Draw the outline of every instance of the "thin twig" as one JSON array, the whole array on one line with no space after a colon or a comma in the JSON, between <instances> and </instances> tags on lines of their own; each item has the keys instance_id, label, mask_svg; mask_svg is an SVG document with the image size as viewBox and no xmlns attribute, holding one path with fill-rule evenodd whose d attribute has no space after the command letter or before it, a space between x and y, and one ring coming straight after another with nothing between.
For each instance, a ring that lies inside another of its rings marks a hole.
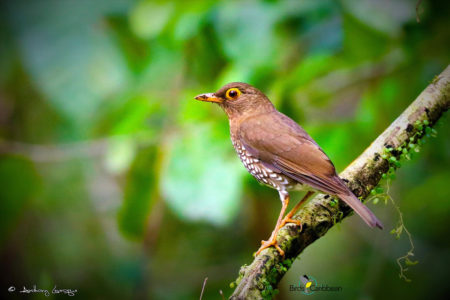
<instances>
[{"instance_id":1,"label":"thin twig","mask_svg":"<svg viewBox=\"0 0 450 300\"><path fill-rule=\"evenodd\" d=\"M198 299L202 300L203 295L204 291L208 278L207 276L204 280L200 296L200 298Z\"/></svg>"},{"instance_id":2,"label":"thin twig","mask_svg":"<svg viewBox=\"0 0 450 300\"><path fill-rule=\"evenodd\" d=\"M415 249L411 233L409 231L406 227L404 223L403 214L400 209L400 208L395 202L393 198L390 194L390 183L391 183L390 179L387 179L386 184L386 192L384 193L374 195L370 197L365 201L369 202L371 201L375 204L374 200L382 198L387 205L388 199L396 211L399 217L398 224L400 224L389 233L396 234L396 238L399 239L403 231L406 232L410 246L410 250L404 255L396 259L400 272L398 276L406 282L412 282L404 273L409 269L402 266L402 260L407 264L414 265L418 263L418 261L411 261L410 258L414 256L414 249Z\"/></svg>"},{"instance_id":3,"label":"thin twig","mask_svg":"<svg viewBox=\"0 0 450 300\"><path fill-rule=\"evenodd\" d=\"M389 190L390 186L388 181L387 192L386 190L387 198L389 199L396 210L399 216L399 220L400 228L401 228L397 234L397 238L399 238L401 233L403 230L407 234L410 245L410 249L405 255L400 257L397 259L397 263L400 269L400 272L399 277L403 279L407 282L408 282L412 281L403 274L408 270L406 269L405 269L401 263L403 261L410 261L409 257L415 256L414 255L414 249L415 249L411 233L409 231L404 224L403 215L399 207L394 201L392 197L389 193Z\"/></svg>"}]
</instances>

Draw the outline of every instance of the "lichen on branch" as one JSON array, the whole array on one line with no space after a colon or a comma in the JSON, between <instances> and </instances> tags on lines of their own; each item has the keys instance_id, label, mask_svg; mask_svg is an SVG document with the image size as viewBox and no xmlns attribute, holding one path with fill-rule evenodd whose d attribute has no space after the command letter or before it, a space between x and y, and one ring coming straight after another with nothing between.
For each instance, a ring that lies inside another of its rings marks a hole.
<instances>
[{"instance_id":1,"label":"lichen on branch","mask_svg":"<svg viewBox=\"0 0 450 300\"><path fill-rule=\"evenodd\" d=\"M363 201L368 198L381 179L392 174L392 170L400 167L399 160L407 155L410 149L415 149L416 145L424 135L433 133L433 126L450 106L450 66L448 66L417 98L364 152L343 171L340 175L356 195ZM299 227L288 224L278 233L278 243L285 252L284 258L279 255L278 251L272 248L267 248L258 255L250 265L241 267L238 279L232 284L235 289L230 299L269 299L277 293L277 285L291 265L293 260L307 247L327 232L335 223L340 221L351 213L351 209L341 201L337 201L330 196L319 194L306 204L304 208L294 217L302 222L302 231Z\"/></svg>"}]
</instances>

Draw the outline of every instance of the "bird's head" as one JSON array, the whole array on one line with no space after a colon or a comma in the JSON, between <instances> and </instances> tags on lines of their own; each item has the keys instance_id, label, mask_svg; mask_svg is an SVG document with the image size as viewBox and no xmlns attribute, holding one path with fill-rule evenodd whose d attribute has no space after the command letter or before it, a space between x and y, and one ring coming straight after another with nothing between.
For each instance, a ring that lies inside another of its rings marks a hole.
<instances>
[{"instance_id":1,"label":"bird's head","mask_svg":"<svg viewBox=\"0 0 450 300\"><path fill-rule=\"evenodd\" d=\"M217 103L223 108L229 117L246 116L258 114L273 111L275 108L268 98L260 91L256 88L248 84L239 82L233 82L227 84L214 93L201 94L195 97L196 100Z\"/></svg>"}]
</instances>

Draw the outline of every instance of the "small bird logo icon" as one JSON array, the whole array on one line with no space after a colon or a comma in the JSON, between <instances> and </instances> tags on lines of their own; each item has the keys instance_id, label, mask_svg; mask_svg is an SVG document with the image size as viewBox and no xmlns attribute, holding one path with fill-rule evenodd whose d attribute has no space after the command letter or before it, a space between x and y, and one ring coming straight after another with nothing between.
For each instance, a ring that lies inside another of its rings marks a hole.
<instances>
[{"instance_id":1,"label":"small bird logo icon","mask_svg":"<svg viewBox=\"0 0 450 300\"><path fill-rule=\"evenodd\" d=\"M304 290L302 292L307 295L314 293L314 290L311 289L317 285L317 282L315 278L311 276L304 275L300 277L301 286L302 285L304 286Z\"/></svg>"},{"instance_id":2,"label":"small bird logo icon","mask_svg":"<svg viewBox=\"0 0 450 300\"><path fill-rule=\"evenodd\" d=\"M307 284L305 286L305 288L309 288L312 284L312 281L311 281L307 282Z\"/></svg>"}]
</instances>

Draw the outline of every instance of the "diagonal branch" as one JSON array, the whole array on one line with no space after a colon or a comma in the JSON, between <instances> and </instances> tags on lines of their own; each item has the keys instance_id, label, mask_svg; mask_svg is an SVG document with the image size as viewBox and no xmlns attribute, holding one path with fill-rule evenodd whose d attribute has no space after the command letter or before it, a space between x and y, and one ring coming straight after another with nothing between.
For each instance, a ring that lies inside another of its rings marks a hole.
<instances>
[{"instance_id":1,"label":"diagonal branch","mask_svg":"<svg viewBox=\"0 0 450 300\"><path fill-rule=\"evenodd\" d=\"M348 184L355 194L362 199L366 199L373 188L377 186L383 175L387 173L390 168L396 168L396 164L402 153L402 149L413 148L420 138L424 136L450 106L450 66L448 66L417 98L365 151L339 175L348 180ZM274 248L265 249L250 265L241 267L238 278L236 282L237 286L230 299L261 299L271 295L271 291L275 288L290 266L290 262L300 254L306 247L325 234L335 223L340 221L351 213L351 209L342 202L335 202L331 197L320 194L308 203L295 217L303 223L303 229L300 233L299 227L287 225L279 232L278 241L285 254L284 260Z\"/></svg>"}]
</instances>

